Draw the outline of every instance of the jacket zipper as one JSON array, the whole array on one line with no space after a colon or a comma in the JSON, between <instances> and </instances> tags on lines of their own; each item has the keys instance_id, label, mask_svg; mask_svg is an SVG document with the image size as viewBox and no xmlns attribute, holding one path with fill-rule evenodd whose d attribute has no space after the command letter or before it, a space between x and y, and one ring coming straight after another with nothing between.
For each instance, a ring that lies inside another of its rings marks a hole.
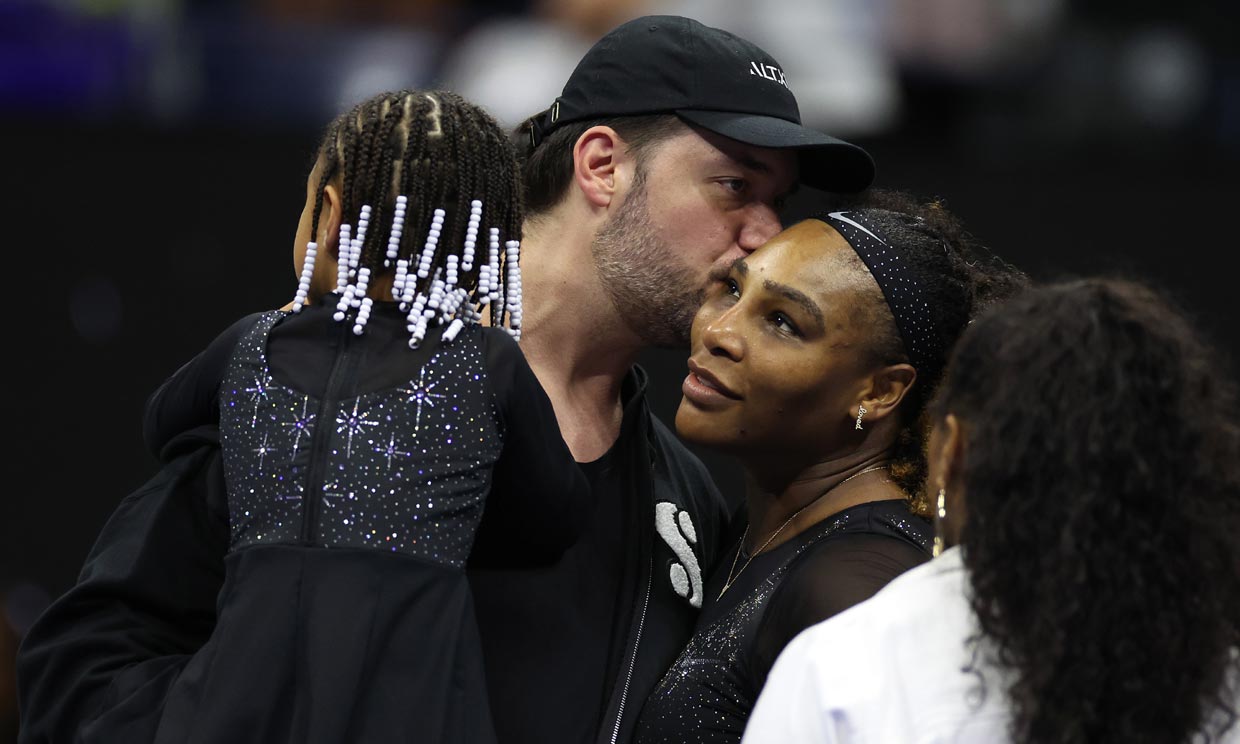
<instances>
[{"instance_id":1,"label":"jacket zipper","mask_svg":"<svg viewBox=\"0 0 1240 744\"><path fill-rule=\"evenodd\" d=\"M310 458L310 469L307 480L307 489L303 497L303 519L302 542L307 545L313 545L317 529L320 501L322 497L325 449L330 446L331 430L324 431L324 426L334 422L334 414L337 402L337 390L341 377L344 373L349 355L349 347L351 322L340 323L341 351L337 355L332 367L320 406Z\"/></svg>"},{"instance_id":2,"label":"jacket zipper","mask_svg":"<svg viewBox=\"0 0 1240 744\"><path fill-rule=\"evenodd\" d=\"M653 554L648 559L648 569L643 603L636 634L624 683L622 690L612 735L610 740L612 744L617 744L630 685L640 644L649 601L653 576Z\"/></svg>"}]
</instances>

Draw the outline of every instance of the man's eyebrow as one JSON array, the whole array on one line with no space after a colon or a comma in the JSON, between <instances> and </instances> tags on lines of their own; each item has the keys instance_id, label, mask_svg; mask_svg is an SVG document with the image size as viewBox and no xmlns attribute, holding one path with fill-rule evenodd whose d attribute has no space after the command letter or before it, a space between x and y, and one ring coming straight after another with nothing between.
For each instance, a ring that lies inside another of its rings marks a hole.
<instances>
[{"instance_id":1,"label":"man's eyebrow","mask_svg":"<svg viewBox=\"0 0 1240 744\"><path fill-rule=\"evenodd\" d=\"M736 162L746 168L764 174L772 174L773 168L768 164L747 153L741 152L729 154L729 157Z\"/></svg>"},{"instance_id":2,"label":"man's eyebrow","mask_svg":"<svg viewBox=\"0 0 1240 744\"><path fill-rule=\"evenodd\" d=\"M752 155L744 152L726 153L731 160L744 168L765 176L773 176L775 172L774 168L769 164L760 160ZM790 187L778 195L778 199L786 201L799 191L801 185L799 181L794 181Z\"/></svg>"},{"instance_id":3,"label":"man's eyebrow","mask_svg":"<svg viewBox=\"0 0 1240 744\"><path fill-rule=\"evenodd\" d=\"M768 279L763 281L763 287L767 290L777 294L800 306L815 319L819 332L825 331L825 320L821 309L805 294L791 287Z\"/></svg>"}]
</instances>

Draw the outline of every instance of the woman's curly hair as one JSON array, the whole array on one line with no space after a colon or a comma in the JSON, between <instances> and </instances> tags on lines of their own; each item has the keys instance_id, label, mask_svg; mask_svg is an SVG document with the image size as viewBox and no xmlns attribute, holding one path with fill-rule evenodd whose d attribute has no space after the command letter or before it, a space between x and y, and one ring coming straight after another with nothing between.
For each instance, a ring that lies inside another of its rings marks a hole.
<instances>
[{"instance_id":1,"label":"woman's curly hair","mask_svg":"<svg viewBox=\"0 0 1240 744\"><path fill-rule=\"evenodd\" d=\"M932 399L952 347L972 318L989 306L1028 286L1026 274L987 250L939 200L924 201L905 192L875 189L836 207L861 215L895 248L909 271L918 278L939 330L941 355L918 368L916 381L900 405L899 412L903 426L892 451L891 479L910 496L914 511L928 516L930 508L922 496L926 471L925 448L929 427L925 412L927 402ZM861 306L859 322L869 329L867 351L873 365L908 363L910 359L890 309L877 283ZM859 271L870 273L857 255L851 259Z\"/></svg>"},{"instance_id":2,"label":"woman's curly hair","mask_svg":"<svg viewBox=\"0 0 1240 744\"><path fill-rule=\"evenodd\" d=\"M965 445L962 473L965 518L960 539L981 634L972 639L975 664L993 663L1010 673L1005 691L1012 707L1012 741L1024 743L1187 742L1197 734L1217 734L1235 721L1236 650L1240 645L1240 435L1232 377L1181 312L1147 286L1127 281L1094 279L1055 284L1027 292L974 322L958 344L932 412L937 418L952 413L961 421Z\"/></svg>"}]
</instances>

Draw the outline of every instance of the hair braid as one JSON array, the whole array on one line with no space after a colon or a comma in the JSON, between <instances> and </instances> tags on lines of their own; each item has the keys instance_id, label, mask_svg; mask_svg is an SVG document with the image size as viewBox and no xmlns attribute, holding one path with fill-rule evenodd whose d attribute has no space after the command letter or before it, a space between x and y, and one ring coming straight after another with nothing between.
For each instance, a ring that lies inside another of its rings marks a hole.
<instances>
[{"instance_id":1,"label":"hair braid","mask_svg":"<svg viewBox=\"0 0 1240 744\"><path fill-rule=\"evenodd\" d=\"M362 263L375 271L382 267L386 258L386 237L379 227L387 229L390 225L395 200L386 198L388 194L399 193L396 189L393 166L403 155L408 139L398 141L394 134L403 114L390 98L384 101L376 139L381 154L377 164L371 193L385 197L373 199L371 224L376 227L368 232L363 247Z\"/></svg>"},{"instance_id":2,"label":"hair braid","mask_svg":"<svg viewBox=\"0 0 1240 744\"><path fill-rule=\"evenodd\" d=\"M448 255L458 255L466 236L471 200L483 201L483 223L480 230L482 259L468 272L458 271L457 285L477 299L478 266L485 262L487 243L485 227L499 227L503 240L521 240L522 184L514 152L504 132L488 113L449 91L402 91L374 96L336 119L329 127L320 150L321 179L316 197L314 220L316 232L326 184L340 178L343 219L347 224L356 219L362 204L371 207L370 226L364 240L360 264L377 277L394 269L383 266L396 197L406 197L406 214L397 253L416 272L435 209L444 209L447 215L431 260L431 274L422 280L410 275L416 293L428 294L436 270L446 268ZM505 256L501 257L501 274L493 279L501 293L506 287ZM499 309L492 308L493 323L501 325L506 312L501 300Z\"/></svg>"},{"instance_id":3,"label":"hair braid","mask_svg":"<svg viewBox=\"0 0 1240 744\"><path fill-rule=\"evenodd\" d=\"M336 144L336 140L338 136L338 128L334 124L319 150L320 175L316 190L315 203L312 218L311 240L317 240L325 189L334 177L339 167L339 159Z\"/></svg>"},{"instance_id":4,"label":"hair braid","mask_svg":"<svg viewBox=\"0 0 1240 744\"><path fill-rule=\"evenodd\" d=\"M376 97L363 106L363 119L358 138L361 142L359 171L361 176L355 181L354 187L355 191L354 204L359 209L364 205L371 207L371 223L375 223L375 211L385 199L375 197L386 197L386 190L378 190L375 183L379 158L383 156L384 147L378 146L379 114L383 99ZM366 266L367 245L372 243L380 231L368 229L361 247L361 259L359 266Z\"/></svg>"}]
</instances>

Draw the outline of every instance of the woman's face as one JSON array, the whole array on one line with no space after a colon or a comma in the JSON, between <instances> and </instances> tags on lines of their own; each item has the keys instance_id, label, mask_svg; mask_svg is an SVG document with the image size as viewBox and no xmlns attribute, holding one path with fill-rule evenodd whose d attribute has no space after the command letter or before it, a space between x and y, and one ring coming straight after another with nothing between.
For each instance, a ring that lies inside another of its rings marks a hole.
<instances>
[{"instance_id":1,"label":"woman's face","mask_svg":"<svg viewBox=\"0 0 1240 744\"><path fill-rule=\"evenodd\" d=\"M863 288L873 281L842 236L824 222L811 220L789 227L747 257L736 262L725 279L713 283L692 325L690 371L682 386L683 396L676 418L677 431L688 440L723 450L744 453L747 457L820 458L849 448L859 402L872 366L866 362L864 330L857 319L865 317Z\"/></svg>"}]
</instances>

